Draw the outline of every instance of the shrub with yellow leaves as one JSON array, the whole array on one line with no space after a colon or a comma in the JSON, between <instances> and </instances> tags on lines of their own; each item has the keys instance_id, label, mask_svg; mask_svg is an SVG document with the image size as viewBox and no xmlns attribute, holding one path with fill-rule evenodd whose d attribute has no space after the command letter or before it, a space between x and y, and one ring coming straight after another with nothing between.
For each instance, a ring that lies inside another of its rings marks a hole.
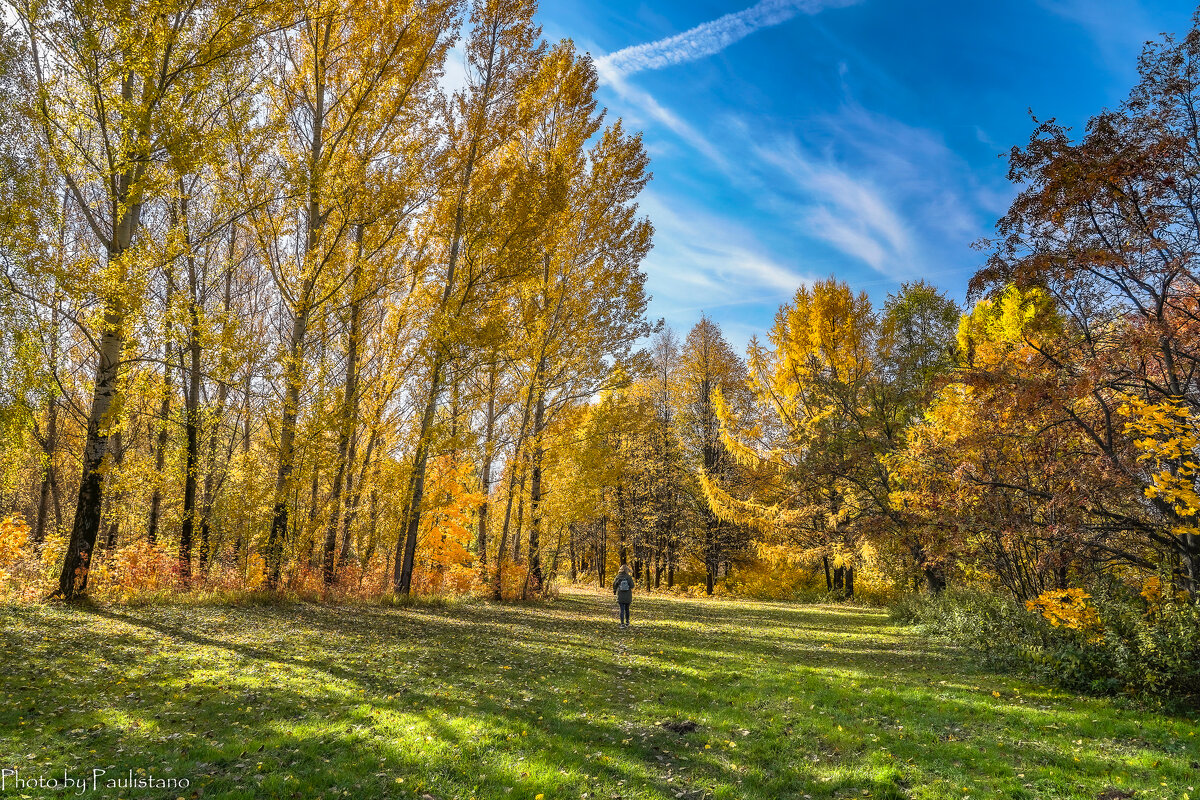
<instances>
[{"instance_id":1,"label":"shrub with yellow leaves","mask_svg":"<svg viewBox=\"0 0 1200 800\"><path fill-rule=\"evenodd\" d=\"M28 543L30 528L21 515L13 515L0 520L0 567L9 566L19 559Z\"/></svg>"},{"instance_id":2,"label":"shrub with yellow leaves","mask_svg":"<svg viewBox=\"0 0 1200 800\"><path fill-rule=\"evenodd\" d=\"M418 556L414 570L412 590L417 595L461 595L480 588L479 573L471 547L474 536L474 512L486 498L482 493L472 490L473 466L469 460L455 461L447 455L431 462L426 493L427 508L422 517L418 545ZM515 590L519 596L526 593L526 573L522 570L520 587Z\"/></svg>"},{"instance_id":3,"label":"shrub with yellow leaves","mask_svg":"<svg viewBox=\"0 0 1200 800\"><path fill-rule=\"evenodd\" d=\"M1082 589L1076 588L1045 591L1036 598L1025 603L1026 610L1040 614L1054 626L1078 631L1093 637L1103 631L1103 625L1094 607L1087 602L1091 596Z\"/></svg>"},{"instance_id":4,"label":"shrub with yellow leaves","mask_svg":"<svg viewBox=\"0 0 1200 800\"><path fill-rule=\"evenodd\" d=\"M1147 602L1147 614L1152 615L1160 613L1164 605L1169 602L1180 604L1186 603L1190 597L1189 593L1183 590L1177 589L1165 582L1156 574L1146 579L1139 594Z\"/></svg>"},{"instance_id":5,"label":"shrub with yellow leaves","mask_svg":"<svg viewBox=\"0 0 1200 800\"><path fill-rule=\"evenodd\" d=\"M1196 455L1200 450L1200 432L1190 410L1181 400L1169 399L1154 403L1129 395L1118 411L1126 418L1126 432L1131 435L1138 450L1137 460L1149 470L1149 485L1144 491L1147 498L1159 501L1172 509L1177 517L1194 521L1200 510L1200 494L1196 490L1196 482L1200 474L1200 460ZM1172 530L1177 535L1200 532L1195 524L1184 523L1181 530Z\"/></svg>"},{"instance_id":6,"label":"shrub with yellow leaves","mask_svg":"<svg viewBox=\"0 0 1200 800\"><path fill-rule=\"evenodd\" d=\"M246 580L246 588L253 590L261 589L265 584L265 570L266 564L265 559L261 554L254 552L247 557Z\"/></svg>"},{"instance_id":7,"label":"shrub with yellow leaves","mask_svg":"<svg viewBox=\"0 0 1200 800\"><path fill-rule=\"evenodd\" d=\"M20 560L28 543L29 527L20 515L6 517L0 521L0 594L8 593L14 582L14 574L10 569Z\"/></svg>"}]
</instances>

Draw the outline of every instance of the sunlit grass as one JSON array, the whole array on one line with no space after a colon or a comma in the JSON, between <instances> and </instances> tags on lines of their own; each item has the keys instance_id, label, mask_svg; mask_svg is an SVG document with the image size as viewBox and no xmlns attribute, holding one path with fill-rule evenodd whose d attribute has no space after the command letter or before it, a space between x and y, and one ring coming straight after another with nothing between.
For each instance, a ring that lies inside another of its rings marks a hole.
<instances>
[{"instance_id":1,"label":"sunlit grass","mask_svg":"<svg viewBox=\"0 0 1200 800\"><path fill-rule=\"evenodd\" d=\"M0 669L0 765L28 776L137 771L189 779L189 792L140 790L98 796L151 797L334 797L577 798L1094 798L1107 789L1137 790L1137 798L1200 798L1200 739L1194 719L1149 714L1105 700L1081 698L975 668L970 657L888 623L885 613L857 608L638 597L632 630L619 631L605 595L574 590L546 606L328 607L304 604L233 607L173 605L84 609L38 606L5 608ZM662 722L696 722L694 733L674 733Z\"/></svg>"}]
</instances>

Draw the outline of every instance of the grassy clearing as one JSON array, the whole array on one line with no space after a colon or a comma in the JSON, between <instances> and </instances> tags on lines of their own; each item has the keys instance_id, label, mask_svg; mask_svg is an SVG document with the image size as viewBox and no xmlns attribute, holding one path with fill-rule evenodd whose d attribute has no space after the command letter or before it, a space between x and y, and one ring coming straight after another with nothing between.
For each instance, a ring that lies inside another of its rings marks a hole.
<instances>
[{"instance_id":1,"label":"grassy clearing","mask_svg":"<svg viewBox=\"0 0 1200 800\"><path fill-rule=\"evenodd\" d=\"M544 606L503 607L473 603L447 609L330 607L303 604L254 607L4 607L0 675L0 765L32 778L144 769L158 778L187 777L188 791L134 789L88 795L129 797L318 798L561 798L1098 798L1136 790L1136 798L1200 798L1200 735L1195 719L1154 715L981 672L965 656L888 623L885 613L857 608L638 597L632 630L618 632L612 598L580 589ZM9 786L3 797L77 796L71 792L15 791ZM693 732L670 731L662 723L696 723Z\"/></svg>"}]
</instances>

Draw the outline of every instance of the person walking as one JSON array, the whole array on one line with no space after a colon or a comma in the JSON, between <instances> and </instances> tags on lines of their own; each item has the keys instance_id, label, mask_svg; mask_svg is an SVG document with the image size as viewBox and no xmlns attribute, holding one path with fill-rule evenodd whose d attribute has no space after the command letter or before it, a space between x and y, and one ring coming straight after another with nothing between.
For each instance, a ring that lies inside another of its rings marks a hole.
<instances>
[{"instance_id":1,"label":"person walking","mask_svg":"<svg viewBox=\"0 0 1200 800\"><path fill-rule=\"evenodd\" d=\"M635 584L634 579L627 564L622 564L614 581L613 592L616 596L620 609L620 628L628 628L630 619L630 605Z\"/></svg>"}]
</instances>

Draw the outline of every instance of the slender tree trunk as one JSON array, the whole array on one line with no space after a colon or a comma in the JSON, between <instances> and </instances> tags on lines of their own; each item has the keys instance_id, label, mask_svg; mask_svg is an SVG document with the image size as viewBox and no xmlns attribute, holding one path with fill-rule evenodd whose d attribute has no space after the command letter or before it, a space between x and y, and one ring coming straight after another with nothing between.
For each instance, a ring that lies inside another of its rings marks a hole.
<instances>
[{"instance_id":1,"label":"slender tree trunk","mask_svg":"<svg viewBox=\"0 0 1200 800\"><path fill-rule=\"evenodd\" d=\"M360 559L361 570L360 577L360 585L376 549L378 541L378 526L380 506L378 484L378 469L376 469L369 500L370 510L366 541L366 546Z\"/></svg>"},{"instance_id":2,"label":"slender tree trunk","mask_svg":"<svg viewBox=\"0 0 1200 800\"><path fill-rule=\"evenodd\" d=\"M101 467L108 447L109 412L117 391L117 378L124 338L124 317L119 310L111 309L105 316L104 331L101 335L99 357L95 374L92 404L87 423L78 498L71 536L67 548L56 594L65 600L86 592L87 574L99 529L103 496Z\"/></svg>"},{"instance_id":3,"label":"slender tree trunk","mask_svg":"<svg viewBox=\"0 0 1200 800\"><path fill-rule=\"evenodd\" d=\"M667 587L672 588L674 584L675 552L674 536L673 535L668 538L667 544L666 561Z\"/></svg>"},{"instance_id":4,"label":"slender tree trunk","mask_svg":"<svg viewBox=\"0 0 1200 800\"><path fill-rule=\"evenodd\" d=\"M345 481L342 496L345 498L340 513L335 520L335 529L338 542L337 548L336 569L340 571L347 562L347 555L345 550L349 534L346 528L346 521L350 519L353 512L353 505L358 503L359 488L355 478L358 455L359 426L356 422L351 431L346 458Z\"/></svg>"},{"instance_id":5,"label":"slender tree trunk","mask_svg":"<svg viewBox=\"0 0 1200 800\"><path fill-rule=\"evenodd\" d=\"M204 300L203 295L202 276L198 273L196 261L191 249L189 211L189 200L184 191L183 179L179 180L179 221L183 234L190 292L187 351L189 356L185 406L185 423L186 445L183 517L179 548L182 578L187 582L192 572L191 553L196 536L198 475L200 458L199 449L201 367L200 310Z\"/></svg>"},{"instance_id":6,"label":"slender tree trunk","mask_svg":"<svg viewBox=\"0 0 1200 800\"><path fill-rule=\"evenodd\" d=\"M393 589L396 594L409 595L420 521L420 507L423 500L427 461L440 386L442 365L440 355L435 356L432 366L429 392L421 423L413 470L410 476L408 491L408 504L403 532L403 542L397 544L393 577Z\"/></svg>"},{"instance_id":7,"label":"slender tree trunk","mask_svg":"<svg viewBox=\"0 0 1200 800\"><path fill-rule=\"evenodd\" d=\"M249 467L249 462L251 438L251 414L252 372L251 365L247 363L242 390L243 394L243 402L241 426L241 461L244 470ZM247 557L249 553L248 543L245 534L250 515L242 510L238 516L238 529L234 544L234 555L239 564L242 563L244 544ZM248 480L248 476L243 479L244 483Z\"/></svg>"},{"instance_id":8,"label":"slender tree trunk","mask_svg":"<svg viewBox=\"0 0 1200 800\"><path fill-rule=\"evenodd\" d=\"M525 504L525 490L526 476L523 463L522 466L520 483L517 489L517 511L514 532L512 537L513 543L512 560L514 564L522 564L521 539L521 535L523 528Z\"/></svg>"},{"instance_id":9,"label":"slender tree trunk","mask_svg":"<svg viewBox=\"0 0 1200 800\"><path fill-rule=\"evenodd\" d=\"M274 505L265 566L267 587L273 591L277 589L281 574L288 527L288 499L292 473L294 469L296 428L299 412L299 399L303 373L304 352L316 284L317 265L323 216L320 176L324 149L325 95L326 84L325 65L318 56L314 61L314 93L311 135L309 141L307 224L305 251L304 279L293 310L293 320L284 367L285 392L279 435L279 454L274 493ZM326 27L326 41L332 30Z\"/></svg>"},{"instance_id":10,"label":"slender tree trunk","mask_svg":"<svg viewBox=\"0 0 1200 800\"><path fill-rule=\"evenodd\" d=\"M543 484L542 463L544 451L545 405L545 391L539 391L535 410L533 426L534 438L534 446L531 457L529 557L529 574L531 578L530 584L536 592L541 590L543 579L540 559L541 511Z\"/></svg>"},{"instance_id":11,"label":"slender tree trunk","mask_svg":"<svg viewBox=\"0 0 1200 800\"><path fill-rule=\"evenodd\" d=\"M706 574L706 595L712 595L715 583L716 561L716 536L715 532L716 524L715 516L706 508L704 516L704 538L703 545Z\"/></svg>"},{"instance_id":12,"label":"slender tree trunk","mask_svg":"<svg viewBox=\"0 0 1200 800\"><path fill-rule=\"evenodd\" d=\"M119 535L120 507L123 499L121 491L114 490L109 493L108 502L108 523L104 543L104 548L109 551L116 547ZM121 433L119 430L113 434L110 451L111 475L116 478L123 462L124 450Z\"/></svg>"},{"instance_id":13,"label":"slender tree trunk","mask_svg":"<svg viewBox=\"0 0 1200 800\"><path fill-rule=\"evenodd\" d=\"M535 374L532 378L522 411L522 416L513 452L504 520L501 529L501 536L498 544L493 586L493 599L502 600L502 574L505 550L510 529L511 514L517 474L519 467L518 461L523 451L531 414L535 389L539 382L539 376Z\"/></svg>"},{"instance_id":14,"label":"slender tree trunk","mask_svg":"<svg viewBox=\"0 0 1200 800\"><path fill-rule=\"evenodd\" d=\"M280 426L279 455L274 491L275 498L270 532L268 537L265 569L267 586L272 591L276 589L281 575L284 545L288 530L288 498L295 457L295 440L298 415L304 344L307 332L309 310L306 303L298 308L293 322L285 368L285 394ZM305 296L312 292L311 285L305 287Z\"/></svg>"},{"instance_id":15,"label":"slender tree trunk","mask_svg":"<svg viewBox=\"0 0 1200 800\"><path fill-rule=\"evenodd\" d=\"M596 569L600 586L604 587L606 580L608 533L608 517L606 515L601 518L598 528L597 557Z\"/></svg>"},{"instance_id":16,"label":"slender tree trunk","mask_svg":"<svg viewBox=\"0 0 1200 800\"><path fill-rule=\"evenodd\" d=\"M201 570L206 570L212 554L212 543L211 520L214 501L216 461L219 429L214 415L213 429L209 434L209 444L203 491L199 528L200 538L198 557ZM217 406L219 411L223 408L226 390L222 382Z\"/></svg>"},{"instance_id":17,"label":"slender tree trunk","mask_svg":"<svg viewBox=\"0 0 1200 800\"><path fill-rule=\"evenodd\" d=\"M338 457L331 493L329 522L325 534L323 557L322 579L325 586L331 585L336 577L336 565L338 525L341 519L343 486L350 463L350 446L356 424L358 389L357 363L361 321L361 266L364 226L360 223L356 228L355 256L352 268L350 314L346 361L346 376L341 412L339 420Z\"/></svg>"},{"instance_id":18,"label":"slender tree trunk","mask_svg":"<svg viewBox=\"0 0 1200 800\"><path fill-rule=\"evenodd\" d=\"M58 426L58 403L56 395L52 391L48 393L46 434L43 443L43 456L45 461L37 511L33 532L33 544L40 545L44 540L50 501L54 502L57 527L61 527L61 510L58 498L55 457L57 452ZM59 313L60 299L56 289L52 297L50 365L51 374L57 374L59 363L60 320ZM64 190L62 204L62 215L59 230L59 265L61 268L66 257L66 235L69 207L69 190Z\"/></svg>"},{"instance_id":19,"label":"slender tree trunk","mask_svg":"<svg viewBox=\"0 0 1200 800\"><path fill-rule=\"evenodd\" d=\"M251 404L252 394L252 372L249 364L247 364L243 388L244 414L242 422L242 455L245 460L250 454L252 410Z\"/></svg>"},{"instance_id":20,"label":"slender tree trunk","mask_svg":"<svg viewBox=\"0 0 1200 800\"><path fill-rule=\"evenodd\" d=\"M364 455L363 462L343 519L342 528L342 538L339 559L339 566L343 566L348 563L351 549L351 535L352 527L357 517L363 486L366 482L368 470L372 463L372 457L378 437L378 428L379 422L377 418L372 424L371 432ZM352 440L351 463L353 462L353 447L354 443Z\"/></svg>"},{"instance_id":21,"label":"slender tree trunk","mask_svg":"<svg viewBox=\"0 0 1200 800\"><path fill-rule=\"evenodd\" d=\"M483 458L480 476L483 499L478 511L478 523L476 547L480 560L481 574L485 579L488 571L487 552L488 517L490 504L492 463L494 457L496 413L496 395L498 387L498 361L493 361L489 369L488 396L485 425L485 436Z\"/></svg>"},{"instance_id":22,"label":"slender tree trunk","mask_svg":"<svg viewBox=\"0 0 1200 800\"><path fill-rule=\"evenodd\" d=\"M572 583L576 583L578 571L577 566L576 541L576 527L573 522L568 528L568 540L570 563L570 579Z\"/></svg>"},{"instance_id":23,"label":"slender tree trunk","mask_svg":"<svg viewBox=\"0 0 1200 800\"><path fill-rule=\"evenodd\" d=\"M504 519L501 528L501 534L497 549L497 555L493 583L493 599L502 601L503 579L502 575L505 549L509 538L511 517L514 496L518 493L516 487L516 473L519 466L515 463L511 467ZM517 448L522 447L524 430L518 438ZM514 462L517 451L514 450Z\"/></svg>"},{"instance_id":24,"label":"slender tree trunk","mask_svg":"<svg viewBox=\"0 0 1200 800\"><path fill-rule=\"evenodd\" d=\"M320 485L320 462L314 457L310 486L310 501L308 509L306 530L308 534L307 538L308 544L308 563L311 568L318 568L319 562L315 555L316 545L316 520L318 516L319 505L318 501Z\"/></svg>"},{"instance_id":25,"label":"slender tree trunk","mask_svg":"<svg viewBox=\"0 0 1200 800\"><path fill-rule=\"evenodd\" d=\"M214 501L217 450L220 427L218 422L224 413L228 398L229 386L224 373L218 384L218 394L210 425L208 455L206 465L200 520L200 540L199 559L201 570L207 570L212 552L211 530L210 526ZM236 229L231 229L228 260L224 277L223 312L228 321L232 304L232 277ZM223 355L222 359L227 369L228 363ZM228 455L232 453L232 441Z\"/></svg>"},{"instance_id":26,"label":"slender tree trunk","mask_svg":"<svg viewBox=\"0 0 1200 800\"><path fill-rule=\"evenodd\" d=\"M50 502L52 499L56 500L57 474L55 463L58 434L58 404L57 397L51 394L47 403L47 419L46 434L43 446L43 455L45 462L39 497L38 507L33 532L33 543L38 544L44 541L46 525ZM54 323L57 330L57 308L54 310ZM57 502L55 502L56 516L58 511ZM53 340L57 341L56 333Z\"/></svg>"},{"instance_id":27,"label":"slender tree trunk","mask_svg":"<svg viewBox=\"0 0 1200 800\"><path fill-rule=\"evenodd\" d=\"M555 583L558 579L565 530L561 525L558 530L558 536L555 543L555 547L552 556L550 568L546 577L547 585Z\"/></svg>"},{"instance_id":28,"label":"slender tree trunk","mask_svg":"<svg viewBox=\"0 0 1200 800\"><path fill-rule=\"evenodd\" d=\"M170 308L174 290L173 274L168 263L165 271L166 283L163 355L163 388L159 411L160 426L154 451L155 457L154 489L151 497L147 535L150 545L156 544L161 511L163 474L165 463L166 448L169 435L169 420L173 391L173 370L171 366L172 344L171 337Z\"/></svg>"}]
</instances>

